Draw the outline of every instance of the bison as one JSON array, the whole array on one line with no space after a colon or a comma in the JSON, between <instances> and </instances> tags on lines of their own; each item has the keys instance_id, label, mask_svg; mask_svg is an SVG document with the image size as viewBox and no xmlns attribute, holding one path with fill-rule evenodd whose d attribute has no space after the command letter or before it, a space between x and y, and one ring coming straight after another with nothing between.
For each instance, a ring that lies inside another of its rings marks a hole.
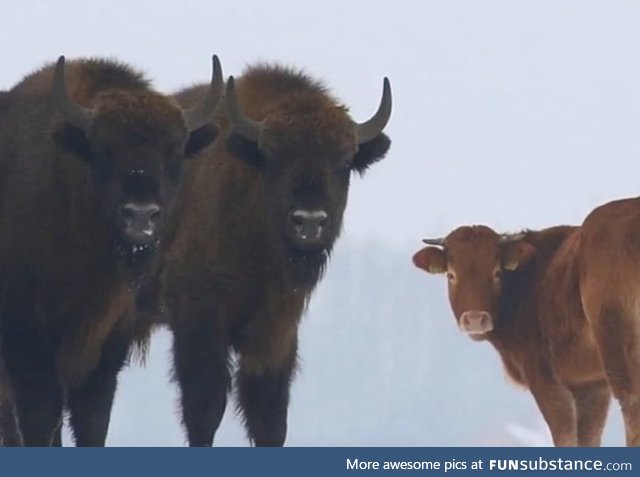
<instances>
[{"instance_id":1,"label":"bison","mask_svg":"<svg viewBox=\"0 0 640 477\"><path fill-rule=\"evenodd\" d=\"M19 431L16 422L13 404L13 398L4 367L4 363L0 359L0 446L12 446L19 445L20 441ZM0 124L3 113L8 109L9 99L9 94L5 91L0 91ZM0 176L0 181L3 179Z\"/></svg>"},{"instance_id":2,"label":"bison","mask_svg":"<svg viewBox=\"0 0 640 477\"><path fill-rule=\"evenodd\" d=\"M22 440L15 415L14 400L8 378L4 367L4 363L0 359L0 446L7 447L12 447L21 445Z\"/></svg>"},{"instance_id":3,"label":"bison","mask_svg":"<svg viewBox=\"0 0 640 477\"><path fill-rule=\"evenodd\" d=\"M202 89L202 97L191 109L183 109L171 98L154 91L145 77L130 66L109 60L83 59L66 64L64 58L28 76L8 92L8 108L0 118L0 347L24 445L46 446L57 443L63 407L67 407L76 445L104 445L118 373L125 361L134 334L133 305L138 285L155 264L156 249L172 216L185 162L214 140L217 133L211 117L223 90L222 72L215 56L211 85Z\"/></svg>"},{"instance_id":4,"label":"bison","mask_svg":"<svg viewBox=\"0 0 640 477\"><path fill-rule=\"evenodd\" d=\"M301 72L279 66L261 64L247 69L237 82L231 76L226 86L226 111L221 108L216 116L222 137L185 171L185 185L178 200L175 233L165 243L158 289L174 339L174 370L181 392L182 417L190 446L210 446L223 415L231 382L230 359L232 350L237 353L236 398L251 442L257 446L281 446L285 442L290 383L296 366L298 322L321 275L340 231L352 172L360 173L385 156L391 142L383 132L391 113L391 93L389 81L385 78L382 99L375 116L361 124L353 122L345 107L329 94L324 85ZM204 89L197 86L176 95L182 106L191 105Z\"/></svg>"},{"instance_id":5,"label":"bison","mask_svg":"<svg viewBox=\"0 0 640 477\"><path fill-rule=\"evenodd\" d=\"M612 391L620 404L624 418L627 445L640 446L640 316L637 309L640 253L640 198L609 203L594 210L579 227L563 226L502 236L486 226L460 227L443 239L424 240L429 246L414 254L413 260L416 266L430 273L442 273L447 275L450 304L460 329L476 341L489 341L499 353L508 374L512 379L530 390L551 431L556 446L598 446L600 442Z\"/></svg>"}]
</instances>

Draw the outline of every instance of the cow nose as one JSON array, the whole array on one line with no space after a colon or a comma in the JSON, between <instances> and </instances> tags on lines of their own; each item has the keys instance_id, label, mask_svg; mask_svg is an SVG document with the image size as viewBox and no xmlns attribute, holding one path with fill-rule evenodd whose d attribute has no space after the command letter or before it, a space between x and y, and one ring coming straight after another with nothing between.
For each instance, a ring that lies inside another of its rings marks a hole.
<instances>
[{"instance_id":1,"label":"cow nose","mask_svg":"<svg viewBox=\"0 0 640 477\"><path fill-rule=\"evenodd\" d=\"M136 202L129 202L122 207L122 216L124 217L125 235L130 242L137 245L143 245L148 244L155 240L157 230L157 226L162 214L162 209L158 204L151 202L140 203Z\"/></svg>"},{"instance_id":2,"label":"cow nose","mask_svg":"<svg viewBox=\"0 0 640 477\"><path fill-rule=\"evenodd\" d=\"M294 228L296 239L305 243L312 243L320 241L322 239L323 231L328 219L328 215L326 211L322 210L307 210L299 209L292 212L290 216L290 220Z\"/></svg>"},{"instance_id":3,"label":"cow nose","mask_svg":"<svg viewBox=\"0 0 640 477\"><path fill-rule=\"evenodd\" d=\"M473 310L471 311L467 311L462 314L460 318L460 329L464 332L470 335L478 335L486 333L493 329L493 322L491 314L485 311Z\"/></svg>"}]
</instances>

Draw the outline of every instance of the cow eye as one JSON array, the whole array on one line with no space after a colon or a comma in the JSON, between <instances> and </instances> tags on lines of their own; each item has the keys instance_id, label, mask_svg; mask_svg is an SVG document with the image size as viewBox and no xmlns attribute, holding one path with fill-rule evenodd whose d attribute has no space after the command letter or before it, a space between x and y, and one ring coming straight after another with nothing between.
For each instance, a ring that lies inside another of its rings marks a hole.
<instances>
[{"instance_id":1,"label":"cow eye","mask_svg":"<svg viewBox=\"0 0 640 477\"><path fill-rule=\"evenodd\" d=\"M456 278L454 273L450 272L447 272L446 275L448 281L452 283L455 282Z\"/></svg>"},{"instance_id":2,"label":"cow eye","mask_svg":"<svg viewBox=\"0 0 640 477\"><path fill-rule=\"evenodd\" d=\"M503 272L502 271L501 269L496 269L493 274L493 278L496 280L500 280L502 277Z\"/></svg>"}]
</instances>

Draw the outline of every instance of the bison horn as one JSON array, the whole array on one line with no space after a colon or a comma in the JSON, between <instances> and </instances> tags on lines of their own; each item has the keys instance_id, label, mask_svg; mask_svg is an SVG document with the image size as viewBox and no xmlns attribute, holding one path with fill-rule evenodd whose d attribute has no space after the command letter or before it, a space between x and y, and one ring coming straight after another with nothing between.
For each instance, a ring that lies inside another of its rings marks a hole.
<instances>
[{"instance_id":1,"label":"bison horn","mask_svg":"<svg viewBox=\"0 0 640 477\"><path fill-rule=\"evenodd\" d=\"M389 79L385 76L383 84L383 94L377 112L368 120L362 123L356 124L356 135L358 144L362 144L372 140L380 134L386 125L391 115L392 103L392 97Z\"/></svg>"},{"instance_id":2,"label":"bison horn","mask_svg":"<svg viewBox=\"0 0 640 477\"><path fill-rule=\"evenodd\" d=\"M92 115L92 110L82 106L75 102L69 95L66 87L65 78L65 56L60 56L56 64L54 72L53 91L53 99L57 107L63 114L67 121L86 132L88 129Z\"/></svg>"},{"instance_id":3,"label":"bison horn","mask_svg":"<svg viewBox=\"0 0 640 477\"><path fill-rule=\"evenodd\" d=\"M191 108L184 110L184 117L189 131L193 131L212 121L212 118L221 96L223 87L223 80L221 64L217 56L215 54L212 58L213 64L211 82L207 95L199 104Z\"/></svg>"},{"instance_id":4,"label":"bison horn","mask_svg":"<svg viewBox=\"0 0 640 477\"><path fill-rule=\"evenodd\" d=\"M506 243L520 240L526 237L529 232L530 231L525 229L520 232L513 234L501 234L499 239L500 243Z\"/></svg>"},{"instance_id":5,"label":"bison horn","mask_svg":"<svg viewBox=\"0 0 640 477\"><path fill-rule=\"evenodd\" d=\"M423 242L424 243L428 245L443 246L445 245L445 238L427 238L422 240Z\"/></svg>"},{"instance_id":6,"label":"bison horn","mask_svg":"<svg viewBox=\"0 0 640 477\"><path fill-rule=\"evenodd\" d=\"M229 117L233 131L241 135L247 139L256 143L259 141L262 123L254 120L245 115L240 107L235 88L235 81L232 75L230 76L227 83L226 92L226 101Z\"/></svg>"}]
</instances>

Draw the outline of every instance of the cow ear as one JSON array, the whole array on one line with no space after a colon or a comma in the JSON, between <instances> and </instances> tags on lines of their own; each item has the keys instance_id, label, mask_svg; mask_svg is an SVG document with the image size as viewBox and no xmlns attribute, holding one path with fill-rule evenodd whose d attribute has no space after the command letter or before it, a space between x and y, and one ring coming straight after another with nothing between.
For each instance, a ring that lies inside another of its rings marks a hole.
<instances>
[{"instance_id":1,"label":"cow ear","mask_svg":"<svg viewBox=\"0 0 640 477\"><path fill-rule=\"evenodd\" d=\"M447 259L445 251L439 247L428 246L417 252L413 257L413 262L415 266L429 273L436 274L446 273L447 269Z\"/></svg>"},{"instance_id":2,"label":"cow ear","mask_svg":"<svg viewBox=\"0 0 640 477\"><path fill-rule=\"evenodd\" d=\"M68 123L64 122L55 127L52 133L52 136L56 144L64 151L75 155L88 162L91 160L91 147L88 139L84 131Z\"/></svg>"},{"instance_id":3,"label":"cow ear","mask_svg":"<svg viewBox=\"0 0 640 477\"><path fill-rule=\"evenodd\" d=\"M509 242L505 244L502 253L502 268L508 271L512 271L529 263L533 258L535 256L536 250L534 246L523 240L518 240L513 242Z\"/></svg>"},{"instance_id":4,"label":"cow ear","mask_svg":"<svg viewBox=\"0 0 640 477\"><path fill-rule=\"evenodd\" d=\"M253 166L260 167L266 164L265 157L259 148L258 143L247 139L239 134L233 133L233 132L226 138L226 145L228 150L235 156Z\"/></svg>"},{"instance_id":5,"label":"cow ear","mask_svg":"<svg viewBox=\"0 0 640 477\"><path fill-rule=\"evenodd\" d=\"M207 124L191 132L185 146L184 153L185 157L190 158L197 157L197 154L214 142L219 132L218 128L212 124Z\"/></svg>"},{"instance_id":6,"label":"cow ear","mask_svg":"<svg viewBox=\"0 0 640 477\"><path fill-rule=\"evenodd\" d=\"M385 134L381 133L372 140L362 144L360 144L359 148L352 161L352 170L362 174L374 163L384 158L389 149L391 142L389 138Z\"/></svg>"}]
</instances>

